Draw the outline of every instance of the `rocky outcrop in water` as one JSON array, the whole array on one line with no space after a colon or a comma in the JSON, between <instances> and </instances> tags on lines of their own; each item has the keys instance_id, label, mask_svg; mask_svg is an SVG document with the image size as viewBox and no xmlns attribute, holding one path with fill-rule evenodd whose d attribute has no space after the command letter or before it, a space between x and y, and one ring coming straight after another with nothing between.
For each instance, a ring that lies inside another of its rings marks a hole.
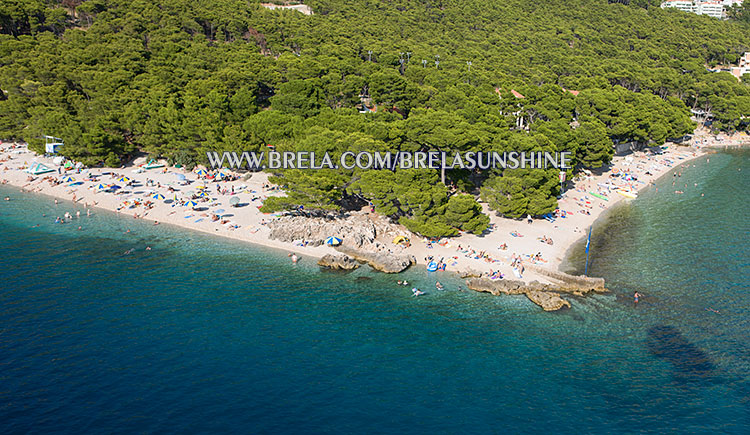
<instances>
[{"instance_id":1,"label":"rocky outcrop in water","mask_svg":"<svg viewBox=\"0 0 750 435\"><path fill-rule=\"evenodd\" d=\"M543 308L544 311L555 311L565 307L571 308L571 306L569 302L560 297L559 293L551 292L531 290L524 293L534 303Z\"/></svg>"},{"instance_id":2,"label":"rocky outcrop in water","mask_svg":"<svg viewBox=\"0 0 750 435\"><path fill-rule=\"evenodd\" d=\"M399 273L416 263L416 258L412 255L401 255L392 253L388 251L373 251L357 249L342 245L335 249L361 262L366 263L376 270L386 273Z\"/></svg>"},{"instance_id":3,"label":"rocky outcrop in water","mask_svg":"<svg viewBox=\"0 0 750 435\"><path fill-rule=\"evenodd\" d=\"M571 308L570 303L561 297L560 294L554 291L557 287L550 284L543 284L537 281L526 283L522 281L512 280L492 280L485 278L475 278L467 281L468 288L479 292L486 292L495 295L507 294L508 295L517 295L524 294L534 303L541 307L546 311L555 311L565 307Z\"/></svg>"},{"instance_id":4,"label":"rocky outcrop in water","mask_svg":"<svg viewBox=\"0 0 750 435\"><path fill-rule=\"evenodd\" d=\"M327 254L318 260L318 265L331 269L338 270L349 270L356 269L359 265L356 260L346 255L339 255Z\"/></svg>"},{"instance_id":5,"label":"rocky outcrop in water","mask_svg":"<svg viewBox=\"0 0 750 435\"><path fill-rule=\"evenodd\" d=\"M605 281L603 278L580 276L572 275L559 271L550 270L543 267L532 264L525 265L526 269L530 270L559 282L555 287L556 291L571 293L578 295L582 295L591 291L598 292L606 292Z\"/></svg>"}]
</instances>

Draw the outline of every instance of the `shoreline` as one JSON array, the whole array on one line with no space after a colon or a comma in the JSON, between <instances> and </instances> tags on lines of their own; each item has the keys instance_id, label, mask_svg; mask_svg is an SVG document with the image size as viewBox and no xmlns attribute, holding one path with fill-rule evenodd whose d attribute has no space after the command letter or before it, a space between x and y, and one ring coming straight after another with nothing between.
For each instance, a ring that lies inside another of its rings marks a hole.
<instances>
[{"instance_id":1,"label":"shoreline","mask_svg":"<svg viewBox=\"0 0 750 435\"><path fill-rule=\"evenodd\" d=\"M649 182L651 183L641 186L637 191L639 194L671 173L677 167L694 161L704 156L727 150L724 148L717 148L713 146L707 146L700 149L700 153L681 161L681 165L676 165L668 169ZM588 234L584 232L580 237L568 246L562 259L557 267L558 271L570 274L576 270L569 261L574 249L580 245L584 245ZM590 225L593 234L593 229L599 229L609 223L607 221L611 214L621 207L625 206L630 201L619 201L604 209ZM739 145L729 149L743 148Z\"/></svg>"},{"instance_id":2,"label":"shoreline","mask_svg":"<svg viewBox=\"0 0 750 435\"><path fill-rule=\"evenodd\" d=\"M283 242L269 238L270 230L266 224L279 216L259 213L258 206L268 197L282 194L278 189L268 188L268 173L255 173L248 179L239 179L229 182L210 182L182 169L167 167L138 171L139 159L121 169L95 168L69 172L77 185L66 183L54 185L43 180L59 180L61 176L51 158L39 156L24 148L11 150L7 143L0 145L0 182L20 188L22 192L35 192L54 198L69 200L80 206L102 208L126 217L135 217L239 240L318 259L327 254L340 254L334 248L324 245L315 247ZM446 259L447 271L459 274L469 271L484 273L501 272L506 278L549 283L550 279L529 269L520 279L509 266L511 253L525 256L523 261L551 271L558 271L569 255L570 250L586 236L586 229L624 198L613 191L614 183L604 191L597 185L614 181L609 177L615 171L639 172L637 182L623 183L635 192L640 192L678 166L703 155L710 146L686 147L670 144L662 156L650 156L642 152L615 158L605 171L598 171L574 181L559 201L559 208L566 211L566 218L558 218L554 223L536 218L533 223L499 217L482 204L491 219L492 229L481 236L467 234L430 244L426 239L411 234L412 246L397 253L413 255L420 266L426 266L430 257ZM193 210L170 203L171 194L182 196L185 192L195 190L195 184L205 184L209 193L218 187L236 189L235 194L223 193L209 194L212 200L201 203ZM93 188L96 183L80 181L88 174L96 174L101 183L122 183L117 181L122 175L131 178L134 182L127 194L102 193ZM56 171L38 176L31 182L22 168L35 162L41 163ZM152 192L164 195L167 200L154 200L151 208L123 206L123 201L146 200ZM211 221L208 214L221 211L225 224ZM192 182L189 186L178 186L175 182L178 173ZM610 195L607 202L589 195L596 190ZM369 219L385 219L362 210L352 214L360 214ZM231 208L229 199L238 197L242 207ZM549 235L555 245L540 243L537 239ZM541 253L543 260L539 262L529 260L537 252ZM509 232L526 233L521 237L508 237ZM505 251L497 247L504 243L509 247ZM167 191L168 187L176 189L177 193ZM146 180L158 183L151 186ZM378 240L385 245L389 240Z\"/></svg>"}]
</instances>

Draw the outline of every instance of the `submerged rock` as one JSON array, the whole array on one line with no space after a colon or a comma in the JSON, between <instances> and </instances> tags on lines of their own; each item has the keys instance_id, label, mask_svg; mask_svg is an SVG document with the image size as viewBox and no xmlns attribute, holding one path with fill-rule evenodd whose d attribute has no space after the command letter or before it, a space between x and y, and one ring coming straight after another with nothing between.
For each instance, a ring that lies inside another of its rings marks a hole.
<instances>
[{"instance_id":1,"label":"submerged rock","mask_svg":"<svg viewBox=\"0 0 750 435\"><path fill-rule=\"evenodd\" d=\"M332 269L349 270L355 269L360 266L354 259L346 255L339 255L327 254L318 260L318 265L328 268Z\"/></svg>"},{"instance_id":2,"label":"submerged rock","mask_svg":"<svg viewBox=\"0 0 750 435\"><path fill-rule=\"evenodd\" d=\"M543 308L544 311L556 311L566 306L570 308L570 303L562 298L558 293L532 290L525 292L525 295L534 303Z\"/></svg>"}]
</instances>

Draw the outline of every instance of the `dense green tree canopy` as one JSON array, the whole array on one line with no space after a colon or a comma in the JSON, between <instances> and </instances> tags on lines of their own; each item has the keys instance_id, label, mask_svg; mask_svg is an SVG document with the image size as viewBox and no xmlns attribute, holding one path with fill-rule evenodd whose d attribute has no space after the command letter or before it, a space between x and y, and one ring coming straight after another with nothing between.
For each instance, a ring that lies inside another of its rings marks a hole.
<instances>
[{"instance_id":1,"label":"dense green tree canopy","mask_svg":"<svg viewBox=\"0 0 750 435\"><path fill-rule=\"evenodd\" d=\"M660 144L693 131L690 109L712 112L715 130L747 130L750 113L750 86L725 72L709 72L710 68L735 62L750 46L747 5L731 11L732 20L725 21L659 8L654 1L554 0L535 2L516 0L309 0L313 15L262 8L257 0L7 0L0 4L0 137L26 140L39 151L45 134L65 138L64 155L87 163L117 165L140 151L186 164L206 163L206 151L256 151L271 143L281 149L327 148L339 154L348 150L435 151L570 151L577 166L599 167L612 158L612 141L631 141L639 145ZM377 210L426 235L451 235L460 230L481 232L487 223L472 196L478 193L493 209L508 216L544 213L554 208L558 191L555 170L474 171L333 171L279 171L273 179L288 188L288 196L266 204L268 210L303 207L336 211L351 197L373 202ZM458 194L444 184L457 185Z\"/></svg>"}]
</instances>

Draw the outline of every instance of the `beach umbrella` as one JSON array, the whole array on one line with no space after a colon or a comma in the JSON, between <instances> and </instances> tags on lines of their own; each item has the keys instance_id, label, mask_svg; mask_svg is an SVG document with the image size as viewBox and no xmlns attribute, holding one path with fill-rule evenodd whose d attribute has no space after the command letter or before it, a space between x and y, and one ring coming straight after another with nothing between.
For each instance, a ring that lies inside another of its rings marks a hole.
<instances>
[{"instance_id":1,"label":"beach umbrella","mask_svg":"<svg viewBox=\"0 0 750 435\"><path fill-rule=\"evenodd\" d=\"M206 175L208 173L203 169L198 169L196 172L197 175L202 176Z\"/></svg>"},{"instance_id":2,"label":"beach umbrella","mask_svg":"<svg viewBox=\"0 0 750 435\"><path fill-rule=\"evenodd\" d=\"M175 193L173 196L173 201L176 201L174 202L178 201L178 195Z\"/></svg>"},{"instance_id":3,"label":"beach umbrella","mask_svg":"<svg viewBox=\"0 0 750 435\"><path fill-rule=\"evenodd\" d=\"M342 239L332 236L331 236L326 239L325 243L330 246L336 246L342 243Z\"/></svg>"},{"instance_id":4,"label":"beach umbrella","mask_svg":"<svg viewBox=\"0 0 750 435\"><path fill-rule=\"evenodd\" d=\"M197 195L195 196L200 197L205 197L209 195L206 192L202 191L201 191L195 194Z\"/></svg>"},{"instance_id":5,"label":"beach umbrella","mask_svg":"<svg viewBox=\"0 0 750 435\"><path fill-rule=\"evenodd\" d=\"M96 187L96 189L101 190L109 189L108 188L108 186L100 183Z\"/></svg>"},{"instance_id":6,"label":"beach umbrella","mask_svg":"<svg viewBox=\"0 0 750 435\"><path fill-rule=\"evenodd\" d=\"M185 202L184 206L196 207L198 205L197 202L193 201L188 201L186 202Z\"/></svg>"},{"instance_id":7,"label":"beach umbrella","mask_svg":"<svg viewBox=\"0 0 750 435\"><path fill-rule=\"evenodd\" d=\"M63 182L74 182L75 180L75 179L69 176L67 176L62 179Z\"/></svg>"},{"instance_id":8,"label":"beach umbrella","mask_svg":"<svg viewBox=\"0 0 750 435\"><path fill-rule=\"evenodd\" d=\"M239 197L235 196L234 196L230 198L229 202L230 206L236 206L238 205L240 201Z\"/></svg>"},{"instance_id":9,"label":"beach umbrella","mask_svg":"<svg viewBox=\"0 0 750 435\"><path fill-rule=\"evenodd\" d=\"M162 195L163 194L157 193L153 195L152 196L153 199L162 200L166 198Z\"/></svg>"},{"instance_id":10,"label":"beach umbrella","mask_svg":"<svg viewBox=\"0 0 750 435\"><path fill-rule=\"evenodd\" d=\"M207 188L206 187L205 185L199 185L194 187L199 190L203 190Z\"/></svg>"},{"instance_id":11,"label":"beach umbrella","mask_svg":"<svg viewBox=\"0 0 750 435\"><path fill-rule=\"evenodd\" d=\"M121 182L127 183L131 181L132 180L128 177L124 176L119 179L120 183Z\"/></svg>"}]
</instances>

